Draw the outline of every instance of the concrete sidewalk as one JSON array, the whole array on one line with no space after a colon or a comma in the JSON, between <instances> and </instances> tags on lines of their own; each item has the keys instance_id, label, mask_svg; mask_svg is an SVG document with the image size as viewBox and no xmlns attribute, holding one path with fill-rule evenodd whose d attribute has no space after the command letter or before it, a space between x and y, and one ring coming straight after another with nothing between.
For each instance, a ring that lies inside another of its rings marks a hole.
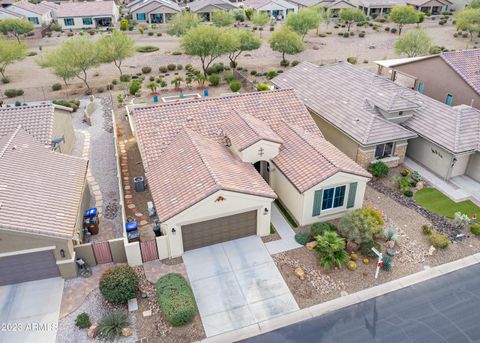
<instances>
[{"instance_id":1,"label":"concrete sidewalk","mask_svg":"<svg viewBox=\"0 0 480 343\"><path fill-rule=\"evenodd\" d=\"M295 233L276 205L272 203L271 212L271 222L275 229L277 231L281 238L280 240L269 242L265 244L271 256L272 255L301 247L303 246L299 244L294 240Z\"/></svg>"},{"instance_id":2,"label":"concrete sidewalk","mask_svg":"<svg viewBox=\"0 0 480 343\"><path fill-rule=\"evenodd\" d=\"M230 342L238 341L272 331L282 327L297 323L306 320L352 305L407 287L428 280L432 279L475 264L480 263L480 253L467 257L413 274L354 293L323 303L272 319L268 320L217 336L207 338L200 341L201 343Z\"/></svg>"}]
</instances>

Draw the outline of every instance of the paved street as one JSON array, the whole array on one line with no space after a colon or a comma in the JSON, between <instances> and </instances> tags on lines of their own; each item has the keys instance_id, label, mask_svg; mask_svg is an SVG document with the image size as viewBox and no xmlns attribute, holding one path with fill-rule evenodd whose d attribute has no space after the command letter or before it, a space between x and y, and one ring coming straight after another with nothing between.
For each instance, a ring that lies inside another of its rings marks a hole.
<instances>
[{"instance_id":1,"label":"paved street","mask_svg":"<svg viewBox=\"0 0 480 343\"><path fill-rule=\"evenodd\" d=\"M266 334L241 341L250 343L271 342L279 343L288 342L298 342L359 343L374 342L403 343L407 342L424 343L449 342L458 343L480 341L480 326L478 320L478 316L480 312L480 295L478 291L480 279L480 263L475 265L373 299L318 317L285 327Z\"/></svg>"}]
</instances>

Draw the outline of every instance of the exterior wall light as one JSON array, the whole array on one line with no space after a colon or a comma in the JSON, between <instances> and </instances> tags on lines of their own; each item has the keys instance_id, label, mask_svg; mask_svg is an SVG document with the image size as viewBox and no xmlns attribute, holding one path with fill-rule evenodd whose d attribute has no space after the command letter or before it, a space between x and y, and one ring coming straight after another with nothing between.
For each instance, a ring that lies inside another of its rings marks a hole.
<instances>
[{"instance_id":1,"label":"exterior wall light","mask_svg":"<svg viewBox=\"0 0 480 343\"><path fill-rule=\"evenodd\" d=\"M60 249L60 255L63 259L65 256L65 251L62 249Z\"/></svg>"},{"instance_id":2,"label":"exterior wall light","mask_svg":"<svg viewBox=\"0 0 480 343\"><path fill-rule=\"evenodd\" d=\"M264 211L263 215L264 213L264 215L268 215L269 211L268 208L265 208Z\"/></svg>"},{"instance_id":3,"label":"exterior wall light","mask_svg":"<svg viewBox=\"0 0 480 343\"><path fill-rule=\"evenodd\" d=\"M174 228L173 227L171 231L174 236L176 233L176 229Z\"/></svg>"}]
</instances>

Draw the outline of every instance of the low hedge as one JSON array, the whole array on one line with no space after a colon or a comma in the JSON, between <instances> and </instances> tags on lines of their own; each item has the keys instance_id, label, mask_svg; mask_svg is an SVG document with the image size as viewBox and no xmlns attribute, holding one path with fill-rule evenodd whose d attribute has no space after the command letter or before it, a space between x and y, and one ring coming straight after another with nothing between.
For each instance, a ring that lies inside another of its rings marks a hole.
<instances>
[{"instance_id":1,"label":"low hedge","mask_svg":"<svg viewBox=\"0 0 480 343\"><path fill-rule=\"evenodd\" d=\"M140 53L147 53L157 51L159 50L159 48L155 46L151 46L147 45L148 46L140 46L136 48L136 51Z\"/></svg>"},{"instance_id":2,"label":"low hedge","mask_svg":"<svg viewBox=\"0 0 480 343\"><path fill-rule=\"evenodd\" d=\"M195 299L192 291L189 285L182 275L175 273L171 273L165 275L158 280L156 284L156 291L160 306L160 308L166 319L174 326L181 326L189 323L196 317L197 309Z\"/></svg>"},{"instance_id":3,"label":"low hedge","mask_svg":"<svg viewBox=\"0 0 480 343\"><path fill-rule=\"evenodd\" d=\"M472 234L476 235L476 236L480 235L480 223L475 223L471 225L470 229Z\"/></svg>"},{"instance_id":4,"label":"low hedge","mask_svg":"<svg viewBox=\"0 0 480 343\"><path fill-rule=\"evenodd\" d=\"M443 249L447 248L449 244L449 240L447 236L443 234L436 232L432 232L429 236L429 240L431 245L438 249Z\"/></svg>"},{"instance_id":5,"label":"low hedge","mask_svg":"<svg viewBox=\"0 0 480 343\"><path fill-rule=\"evenodd\" d=\"M105 298L108 301L115 304L124 304L128 302L128 300L134 298L139 285L139 279L133 268L127 265L117 265L110 268L105 272L103 274L100 280L99 287L101 293Z\"/></svg>"}]
</instances>

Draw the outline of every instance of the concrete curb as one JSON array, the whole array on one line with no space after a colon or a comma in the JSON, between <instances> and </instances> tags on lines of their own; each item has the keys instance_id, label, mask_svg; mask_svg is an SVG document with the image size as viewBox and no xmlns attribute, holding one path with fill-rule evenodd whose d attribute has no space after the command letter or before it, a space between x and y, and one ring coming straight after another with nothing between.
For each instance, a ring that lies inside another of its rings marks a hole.
<instances>
[{"instance_id":1,"label":"concrete curb","mask_svg":"<svg viewBox=\"0 0 480 343\"><path fill-rule=\"evenodd\" d=\"M325 302L278 317L222 334L216 336L208 337L196 343L202 343L233 342L259 335L293 324L319 316L339 309L365 301L418 283L432 279L475 264L480 263L480 252L473 255L451 262L438 266L385 283L354 293Z\"/></svg>"}]
</instances>

